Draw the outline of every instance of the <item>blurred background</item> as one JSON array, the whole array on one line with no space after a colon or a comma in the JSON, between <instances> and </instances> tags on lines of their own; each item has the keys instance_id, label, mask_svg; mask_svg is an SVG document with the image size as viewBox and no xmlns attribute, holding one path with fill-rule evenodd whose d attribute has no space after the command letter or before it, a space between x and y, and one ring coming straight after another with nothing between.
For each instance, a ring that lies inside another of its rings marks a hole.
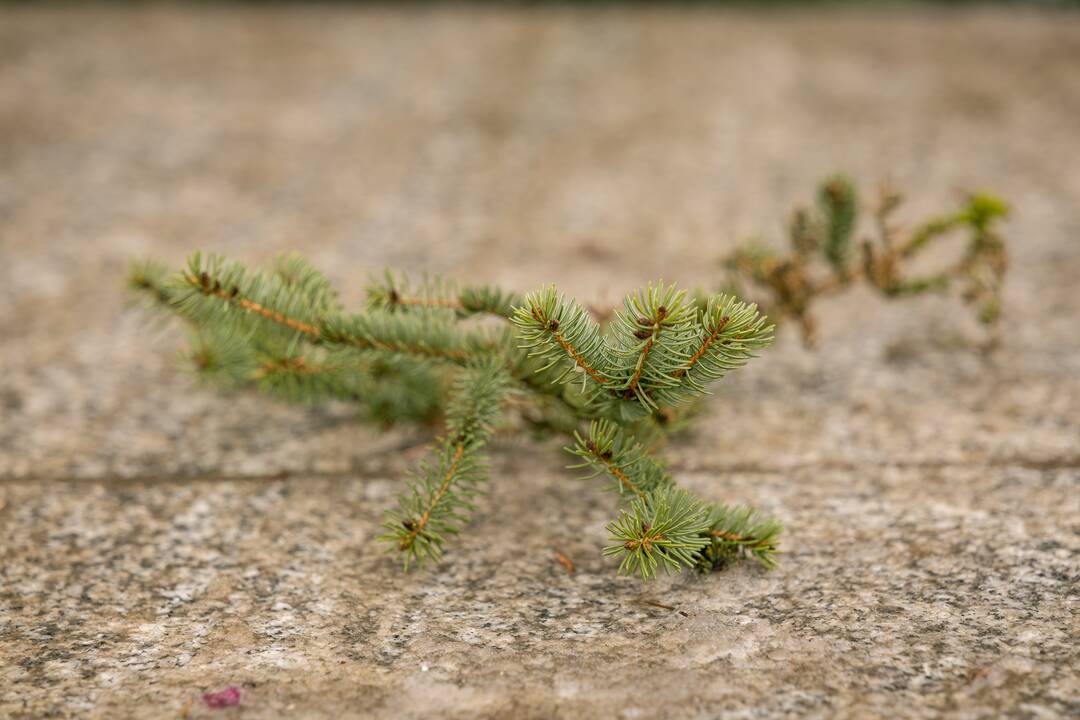
<instances>
[{"instance_id":1,"label":"blurred background","mask_svg":"<svg viewBox=\"0 0 1080 720\"><path fill-rule=\"evenodd\" d=\"M326 270L350 303L360 301L365 277L386 267L497 283L522 290L553 281L588 302L607 305L649 278L715 288L721 280L719 258L749 236L780 244L791 207L811 200L817 180L833 171L847 172L870 197L878 183L889 182L909 199L900 218L916 219L954 207L964 192L988 188L1016 208L1007 230L1014 262L1005 296L1011 318L1041 316L1008 332L1041 337L1050 362L1074 349L1080 191L1080 15L1061 3L765 3L628 3L325 4L255 3L19 3L0 6L0 345L3 474L135 472L119 458L172 455L179 432L148 432L188 384L173 372L173 335L155 335L124 309L121 279L131 258L155 257L176 266L194 249L214 250L254 264L295 249ZM858 294L827 306L820 339L829 356L879 356L889 343L948 344L976 328L956 299L925 298L894 306Z\"/></svg>"}]
</instances>

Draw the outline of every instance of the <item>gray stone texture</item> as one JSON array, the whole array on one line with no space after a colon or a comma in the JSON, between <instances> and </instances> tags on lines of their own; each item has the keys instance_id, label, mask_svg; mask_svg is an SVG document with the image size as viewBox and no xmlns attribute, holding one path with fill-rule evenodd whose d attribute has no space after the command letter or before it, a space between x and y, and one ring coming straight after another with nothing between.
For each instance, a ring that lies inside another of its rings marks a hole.
<instances>
[{"instance_id":1,"label":"gray stone texture","mask_svg":"<svg viewBox=\"0 0 1080 720\"><path fill-rule=\"evenodd\" d=\"M1080 712L1077 599L1080 533L1080 16L1004 9L754 13L695 9L261 8L230 7L4 7L0 14L0 717L538 717L1076 717ZM707 577L685 574L642 585L599 557L613 498L571 478L558 443L497 442L492 485L476 522L439 565L404 574L374 541L380 517L426 438L417 430L376 431L356 424L348 406L302 409L251 396L220 396L177 369L180 333L127 310L120 283L128 259L153 255L174 264L199 247L255 262L295 248L326 269L350 303L359 302L366 273L390 266L526 288L552 281L599 305L651 278L715 284L718 256L754 232L779 240L788 209L831 170L844 169L868 188L885 179L908 192L907 220L953 205L963 189L992 188L1013 202L1003 347L992 356L980 351L981 330L954 298L936 296L889 304L861 290L823 304L820 351L804 351L793 333L721 387L697 429L667 450L680 481L704 496L758 504L786 521L783 564L770 574L745 565ZM239 709L209 710L199 694L234 684L244 688ZM571 575L553 558L556 550L575 561Z\"/></svg>"}]
</instances>

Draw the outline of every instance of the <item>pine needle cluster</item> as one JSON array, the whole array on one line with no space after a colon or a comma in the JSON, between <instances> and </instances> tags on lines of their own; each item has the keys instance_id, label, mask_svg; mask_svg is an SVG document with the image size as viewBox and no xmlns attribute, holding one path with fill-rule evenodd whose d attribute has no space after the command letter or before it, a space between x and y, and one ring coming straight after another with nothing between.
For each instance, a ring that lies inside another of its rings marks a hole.
<instances>
[{"instance_id":1,"label":"pine needle cluster","mask_svg":"<svg viewBox=\"0 0 1080 720\"><path fill-rule=\"evenodd\" d=\"M496 427L512 412L532 430L566 434L587 478L604 478L619 498L621 509L607 528L613 542L603 554L618 557L620 571L650 579L659 570L712 570L742 556L773 567L781 524L750 509L706 502L679 488L653 449L670 429L688 421L687 407L707 393L710 385L744 364L772 341L773 328L755 307L726 294L698 303L674 286L659 283L634 292L603 327L581 304L549 286L521 296L490 287L460 287L436 278L416 283L390 273L370 281L364 310L347 311L324 276L298 256L283 257L269 271L252 271L221 256L195 254L177 274L151 262L134 265L128 283L150 303L186 319L191 337L190 361L201 376L222 385L255 389L292 402L318 402L332 397L358 403L364 417L376 423L435 422L443 429L385 519L382 540L406 565L439 560L450 537L464 532L490 477L484 450Z\"/></svg>"},{"instance_id":2,"label":"pine needle cluster","mask_svg":"<svg viewBox=\"0 0 1080 720\"><path fill-rule=\"evenodd\" d=\"M800 207L793 212L788 232L790 251L783 255L757 241L745 244L723 260L728 272L727 289L741 296L765 295L759 299L773 317L791 319L797 323L808 348L815 344L816 321L811 309L816 299L844 291L861 282L888 298L899 298L961 286L961 298L976 309L979 320L987 327L991 346L997 342L997 326L1001 313L1001 291L1008 263L1004 239L997 227L1009 212L1005 202L989 194L971 194L957 210L924 221L905 234L892 221L903 197L883 187L873 214L873 234L854 248L860 210L858 193L852 180L837 174L820 183L815 208ZM910 267L917 257L938 241L965 231L969 238L959 260L935 272L916 274Z\"/></svg>"}]
</instances>

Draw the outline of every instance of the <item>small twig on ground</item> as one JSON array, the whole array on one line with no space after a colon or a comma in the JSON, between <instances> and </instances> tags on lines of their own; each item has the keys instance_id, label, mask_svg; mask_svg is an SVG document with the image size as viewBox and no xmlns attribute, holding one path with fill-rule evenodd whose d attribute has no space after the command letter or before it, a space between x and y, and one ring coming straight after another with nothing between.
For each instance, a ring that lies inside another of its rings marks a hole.
<instances>
[{"instance_id":1,"label":"small twig on ground","mask_svg":"<svg viewBox=\"0 0 1080 720\"><path fill-rule=\"evenodd\" d=\"M668 605L658 602L646 599L642 599L638 602L651 606L672 611L678 610L673 606Z\"/></svg>"}]
</instances>

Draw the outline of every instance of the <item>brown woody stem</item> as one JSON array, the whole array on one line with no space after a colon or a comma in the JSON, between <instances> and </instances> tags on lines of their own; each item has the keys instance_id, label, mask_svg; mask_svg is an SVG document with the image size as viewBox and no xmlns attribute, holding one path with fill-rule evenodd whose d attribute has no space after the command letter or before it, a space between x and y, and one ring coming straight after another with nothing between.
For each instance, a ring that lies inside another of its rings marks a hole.
<instances>
[{"instance_id":1,"label":"brown woody stem","mask_svg":"<svg viewBox=\"0 0 1080 720\"><path fill-rule=\"evenodd\" d=\"M442 483L423 514L414 522L411 531L400 540L400 547L404 549L409 548L428 523L432 512L449 489L458 464L464 452L464 443L459 443L456 447L450 465L445 474Z\"/></svg>"},{"instance_id":2,"label":"brown woody stem","mask_svg":"<svg viewBox=\"0 0 1080 720\"><path fill-rule=\"evenodd\" d=\"M702 344L698 349L689 359L685 368L681 368L674 373L674 377L679 378L683 377L706 353L710 347L716 340L731 318L724 316L717 325L704 340Z\"/></svg>"}]
</instances>

